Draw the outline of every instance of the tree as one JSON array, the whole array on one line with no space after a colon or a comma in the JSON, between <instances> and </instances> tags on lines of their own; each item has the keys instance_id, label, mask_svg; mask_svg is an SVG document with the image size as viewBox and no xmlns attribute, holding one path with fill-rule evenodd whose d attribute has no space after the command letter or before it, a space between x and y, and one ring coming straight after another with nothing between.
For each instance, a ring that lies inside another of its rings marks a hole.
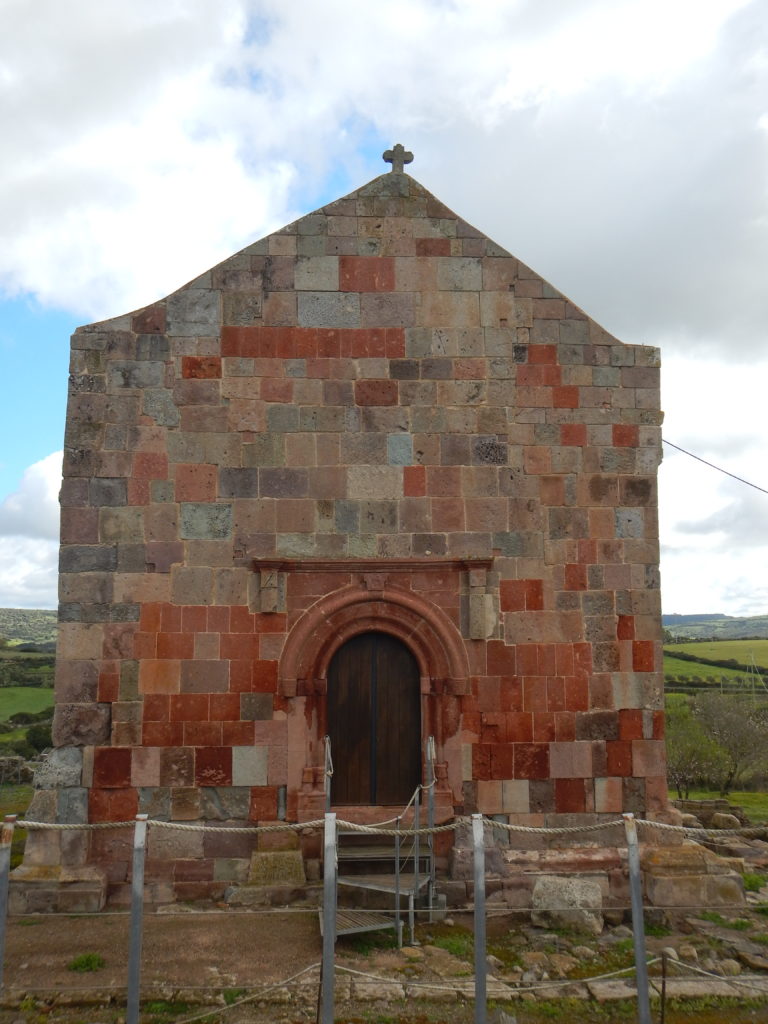
<instances>
[{"instance_id":1,"label":"tree","mask_svg":"<svg viewBox=\"0 0 768 1024\"><path fill-rule=\"evenodd\" d=\"M690 703L686 700L682 702L669 703L666 716L667 773L670 783L675 786L679 799L687 799L692 785L712 777L719 759L722 760L722 755L717 746L705 732L700 721L693 714Z\"/></svg>"},{"instance_id":2,"label":"tree","mask_svg":"<svg viewBox=\"0 0 768 1024\"><path fill-rule=\"evenodd\" d=\"M768 737L768 709L743 696L727 695L716 692L708 692L696 698L694 709L696 718L705 734L720 750L713 777L722 796L727 796L730 791L743 777L746 772L765 764L768 759L766 744Z\"/></svg>"}]
</instances>

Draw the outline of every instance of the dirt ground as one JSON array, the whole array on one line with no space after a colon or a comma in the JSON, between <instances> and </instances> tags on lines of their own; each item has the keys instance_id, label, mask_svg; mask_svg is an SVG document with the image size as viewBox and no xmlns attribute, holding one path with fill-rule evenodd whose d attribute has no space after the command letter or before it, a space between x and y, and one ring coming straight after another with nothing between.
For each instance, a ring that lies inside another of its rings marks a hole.
<instances>
[{"instance_id":1,"label":"dirt ground","mask_svg":"<svg viewBox=\"0 0 768 1024\"><path fill-rule=\"evenodd\" d=\"M321 961L322 946L316 910L193 908L174 907L172 912L145 914L142 968L142 1024L167 1024L205 1019L210 1024L297 1024L317 1020L318 969L305 975L290 992L282 988L261 999L263 987L282 981ZM125 912L90 916L34 916L10 919L6 942L5 975L0 1024L124 1024L129 920ZM453 994L438 995L437 1000L387 1001L385 984L379 997L353 1003L349 975L337 974L336 1022L347 1024L468 1024L474 1019L473 1001ZM409 979L444 981L445 976L430 975L420 953L386 948L388 932L377 940L366 937L338 940L336 966L405 982ZM507 1005L506 1011L517 1024L532 1024L554 1019L568 1020L570 1024L609 1024L636 1020L635 1003L603 1005L568 998L557 1005L534 1000ZM717 999L712 1005L701 1001L685 1010L669 1007L666 1023L725 1024L768 1022L768 1003L737 1004ZM457 984L468 983L472 971L471 952L465 964L454 958L453 978ZM69 966L93 953L104 959L97 970L75 971ZM468 916L457 921L455 931L467 937ZM428 944L431 926L423 925L419 937ZM497 921L491 932L509 925ZM488 1021L494 1020L492 1003Z\"/></svg>"}]
</instances>

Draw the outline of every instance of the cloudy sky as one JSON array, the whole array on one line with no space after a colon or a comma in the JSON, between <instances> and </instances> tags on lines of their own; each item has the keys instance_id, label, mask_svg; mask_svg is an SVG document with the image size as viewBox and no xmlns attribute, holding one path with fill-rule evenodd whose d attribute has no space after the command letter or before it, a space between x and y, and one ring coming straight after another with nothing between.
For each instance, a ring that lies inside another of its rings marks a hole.
<instances>
[{"instance_id":1,"label":"cloudy sky","mask_svg":"<svg viewBox=\"0 0 768 1024\"><path fill-rule=\"evenodd\" d=\"M768 23L765 0L380 0L162 0L0 0L0 354L4 371L0 419L0 606L55 607L57 508L69 335L75 326L148 304L248 243L385 171L380 152L398 140L415 152L411 173L444 202L530 265L623 341L661 346L666 439L768 490L766 387L768 383ZM662 591L665 612L768 613L768 496L667 447L661 474Z\"/></svg>"}]
</instances>

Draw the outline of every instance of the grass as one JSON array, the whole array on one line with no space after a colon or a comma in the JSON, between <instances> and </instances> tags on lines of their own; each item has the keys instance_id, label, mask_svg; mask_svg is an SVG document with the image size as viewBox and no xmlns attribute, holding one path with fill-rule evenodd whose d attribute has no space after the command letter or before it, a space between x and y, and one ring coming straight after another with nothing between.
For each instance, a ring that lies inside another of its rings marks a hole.
<instances>
[{"instance_id":1,"label":"grass","mask_svg":"<svg viewBox=\"0 0 768 1024\"><path fill-rule=\"evenodd\" d=\"M693 679L695 677L708 681L713 685L719 684L721 677L730 682L741 680L746 683L748 679L748 673L731 668L722 668L676 658L665 649L663 657L663 670L665 678L670 677ZM684 645L674 645L680 647Z\"/></svg>"},{"instance_id":2,"label":"grass","mask_svg":"<svg viewBox=\"0 0 768 1024\"><path fill-rule=\"evenodd\" d=\"M708 641L674 644L674 650L678 650L694 656L717 660L734 659L742 664L750 665L753 654L758 667L768 669L768 639L757 639L755 640L730 640ZM712 674L722 671L714 666L699 666L700 669L709 670ZM696 667L691 663L687 663L691 665L691 671L695 673ZM677 665L684 664L678 660Z\"/></svg>"},{"instance_id":3,"label":"grass","mask_svg":"<svg viewBox=\"0 0 768 1024\"><path fill-rule=\"evenodd\" d=\"M6 721L15 714L22 712L37 713L54 707L54 691L48 688L28 687L2 687L0 691L0 721Z\"/></svg>"},{"instance_id":4,"label":"grass","mask_svg":"<svg viewBox=\"0 0 768 1024\"><path fill-rule=\"evenodd\" d=\"M102 969L106 963L103 957L97 953L84 953L77 956L67 965L67 969L71 971L83 973L92 972Z\"/></svg>"},{"instance_id":5,"label":"grass","mask_svg":"<svg viewBox=\"0 0 768 1024\"><path fill-rule=\"evenodd\" d=\"M741 918L726 918L715 911L703 911L697 915L701 919L717 925L723 927L738 931L745 931L749 930L753 927L753 923L747 919Z\"/></svg>"},{"instance_id":6,"label":"grass","mask_svg":"<svg viewBox=\"0 0 768 1024\"><path fill-rule=\"evenodd\" d=\"M759 892L765 885L768 880L765 875L748 872L745 872L743 876L744 887L746 892Z\"/></svg>"},{"instance_id":7,"label":"grass","mask_svg":"<svg viewBox=\"0 0 768 1024\"><path fill-rule=\"evenodd\" d=\"M768 821L768 792L736 790L730 793L727 798L730 803L743 809L753 823ZM709 800L720 799L720 794L717 790L690 789L689 800ZM671 788L668 794L671 800L677 800L677 791Z\"/></svg>"}]
</instances>

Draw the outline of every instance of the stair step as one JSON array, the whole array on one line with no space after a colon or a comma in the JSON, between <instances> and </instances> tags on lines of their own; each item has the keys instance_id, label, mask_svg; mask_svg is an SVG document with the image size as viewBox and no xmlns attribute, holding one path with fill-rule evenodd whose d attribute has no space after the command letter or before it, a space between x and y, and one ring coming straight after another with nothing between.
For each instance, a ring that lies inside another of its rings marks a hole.
<instances>
[{"instance_id":1,"label":"stair step","mask_svg":"<svg viewBox=\"0 0 768 1024\"><path fill-rule=\"evenodd\" d=\"M357 888L394 894L397 890L395 875L376 874L372 875L338 876L338 885L350 888ZM418 888L416 884L416 876L412 874L400 874L399 887L401 895L407 895L412 892L426 888L430 880L428 875L421 873L418 877Z\"/></svg>"},{"instance_id":2,"label":"stair step","mask_svg":"<svg viewBox=\"0 0 768 1024\"><path fill-rule=\"evenodd\" d=\"M396 929L396 923L393 917L373 912L356 911L338 908L336 916L336 935L352 934L387 929ZM320 928L321 936L323 933L323 914L322 909L319 913Z\"/></svg>"}]
</instances>

